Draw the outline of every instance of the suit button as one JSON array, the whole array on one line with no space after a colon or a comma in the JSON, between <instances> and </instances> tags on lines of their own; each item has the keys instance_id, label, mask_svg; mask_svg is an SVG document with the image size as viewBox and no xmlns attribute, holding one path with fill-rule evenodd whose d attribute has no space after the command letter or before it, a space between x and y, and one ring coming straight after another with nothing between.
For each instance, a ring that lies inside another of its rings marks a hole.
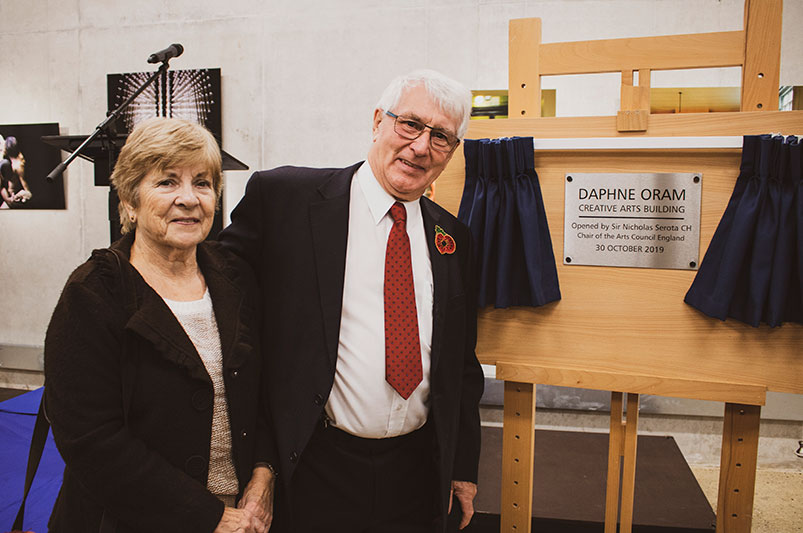
<instances>
[{"instance_id":1,"label":"suit button","mask_svg":"<svg viewBox=\"0 0 803 533\"><path fill-rule=\"evenodd\" d=\"M289 457L291 462L296 463L298 460L298 455L296 452L292 452Z\"/></svg>"},{"instance_id":2,"label":"suit button","mask_svg":"<svg viewBox=\"0 0 803 533\"><path fill-rule=\"evenodd\" d=\"M248 437L248 434L246 430L244 428L241 432L241 438L245 439L246 438Z\"/></svg>"},{"instance_id":3,"label":"suit button","mask_svg":"<svg viewBox=\"0 0 803 533\"><path fill-rule=\"evenodd\" d=\"M192 477L197 478L203 475L206 469L207 463L206 459L199 455L195 455L188 458L185 463L185 472Z\"/></svg>"},{"instance_id":4,"label":"suit button","mask_svg":"<svg viewBox=\"0 0 803 533\"><path fill-rule=\"evenodd\" d=\"M231 377L233 378L237 378L239 375L239 371L237 370L232 370L230 373Z\"/></svg>"},{"instance_id":5,"label":"suit button","mask_svg":"<svg viewBox=\"0 0 803 533\"><path fill-rule=\"evenodd\" d=\"M200 412L204 411L210 408L212 404L212 392L207 389L198 389L192 396L191 402L194 409Z\"/></svg>"},{"instance_id":6,"label":"suit button","mask_svg":"<svg viewBox=\"0 0 803 533\"><path fill-rule=\"evenodd\" d=\"M323 404L324 403L324 399L323 398L320 394L316 394L314 398L314 403L319 406Z\"/></svg>"}]
</instances>

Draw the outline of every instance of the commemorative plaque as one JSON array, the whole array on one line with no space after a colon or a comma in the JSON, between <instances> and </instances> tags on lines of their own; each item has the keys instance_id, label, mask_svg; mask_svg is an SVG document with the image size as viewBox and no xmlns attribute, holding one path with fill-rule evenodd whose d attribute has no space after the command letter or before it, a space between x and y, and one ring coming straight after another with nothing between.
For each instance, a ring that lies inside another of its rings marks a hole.
<instances>
[{"instance_id":1,"label":"commemorative plaque","mask_svg":"<svg viewBox=\"0 0 803 533\"><path fill-rule=\"evenodd\" d=\"M699 237L702 173L566 173L565 178L564 254L564 264L695 270L699 263Z\"/></svg>"}]
</instances>

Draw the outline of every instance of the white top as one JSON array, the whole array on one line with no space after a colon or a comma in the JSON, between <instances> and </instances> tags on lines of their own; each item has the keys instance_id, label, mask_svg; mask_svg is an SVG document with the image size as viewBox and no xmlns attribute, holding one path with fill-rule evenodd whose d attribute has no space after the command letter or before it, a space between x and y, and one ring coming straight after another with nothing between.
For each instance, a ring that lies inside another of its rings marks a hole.
<instances>
[{"instance_id":1,"label":"white top","mask_svg":"<svg viewBox=\"0 0 803 533\"><path fill-rule=\"evenodd\" d=\"M210 294L208 288L201 300L185 301L164 300L182 326L198 352L212 381L214 389L214 399L212 425L212 436L210 446L210 458L207 487L211 493L221 495L236 495L238 491L238 480L232 457L232 448L230 426L222 364L222 351L219 333Z\"/></svg>"},{"instance_id":2,"label":"white top","mask_svg":"<svg viewBox=\"0 0 803 533\"><path fill-rule=\"evenodd\" d=\"M338 354L334 384L326 406L326 413L335 427L364 438L388 438L408 433L423 426L427 419L430 387L430 359L433 318L433 278L419 200L403 203L407 212L407 231L410 241L422 360L423 380L408 399L404 400L385 380L384 287L385 255L388 237L393 223L389 210L396 200L381 187L366 161L356 172L351 184L348 234L345 275Z\"/></svg>"}]
</instances>

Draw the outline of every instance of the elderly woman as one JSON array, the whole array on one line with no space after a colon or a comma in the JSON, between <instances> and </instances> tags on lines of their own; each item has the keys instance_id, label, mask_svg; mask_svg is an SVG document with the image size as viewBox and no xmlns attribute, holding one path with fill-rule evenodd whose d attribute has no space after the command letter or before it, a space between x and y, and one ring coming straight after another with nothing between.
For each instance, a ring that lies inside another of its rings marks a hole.
<instances>
[{"instance_id":1,"label":"elderly woman","mask_svg":"<svg viewBox=\"0 0 803 533\"><path fill-rule=\"evenodd\" d=\"M50 520L50 532L266 532L271 525L274 449L259 392L261 367L255 280L247 266L213 242L206 242L222 187L220 150L211 134L201 126L180 120L159 118L143 122L135 128L121 152L111 179L119 194L124 237L107 249L98 250L69 277L50 323L45 342L45 403L54 438L66 464L63 483Z\"/></svg>"}]
</instances>

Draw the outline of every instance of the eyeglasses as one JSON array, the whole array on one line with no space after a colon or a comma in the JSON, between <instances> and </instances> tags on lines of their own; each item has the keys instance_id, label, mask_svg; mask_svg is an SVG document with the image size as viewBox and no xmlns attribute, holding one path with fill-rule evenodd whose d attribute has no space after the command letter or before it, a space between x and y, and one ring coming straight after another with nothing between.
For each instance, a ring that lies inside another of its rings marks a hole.
<instances>
[{"instance_id":1,"label":"eyeglasses","mask_svg":"<svg viewBox=\"0 0 803 533\"><path fill-rule=\"evenodd\" d=\"M452 152L460 143L460 139L452 134L442 129L425 124L411 118L399 116L389 111L385 111L385 114L394 118L394 131L403 138L410 140L414 140L421 136L427 127L431 130L429 138L431 148L439 152L448 153Z\"/></svg>"}]
</instances>

